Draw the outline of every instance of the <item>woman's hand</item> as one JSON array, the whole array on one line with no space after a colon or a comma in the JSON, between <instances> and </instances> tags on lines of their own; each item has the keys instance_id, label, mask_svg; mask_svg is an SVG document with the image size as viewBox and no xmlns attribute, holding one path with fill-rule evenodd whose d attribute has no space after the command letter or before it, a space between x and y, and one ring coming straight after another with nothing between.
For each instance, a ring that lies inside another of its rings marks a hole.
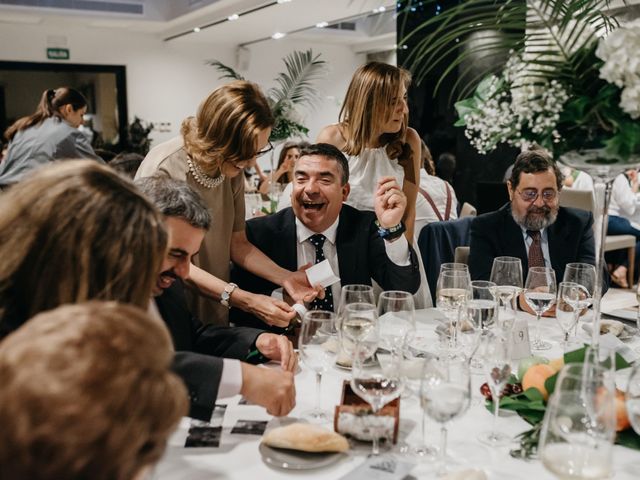
<instances>
[{"instance_id":1,"label":"woman's hand","mask_svg":"<svg viewBox=\"0 0 640 480\"><path fill-rule=\"evenodd\" d=\"M252 314L268 325L284 328L288 326L295 316L295 310L285 302L265 295L251 293L245 291L246 298L243 303L242 309Z\"/></svg>"},{"instance_id":2,"label":"woman's hand","mask_svg":"<svg viewBox=\"0 0 640 480\"><path fill-rule=\"evenodd\" d=\"M297 368L297 356L294 351L292 342L282 335L278 335L270 333L263 333L258 336L256 340L256 347L264 357L274 360L279 360L283 371L295 372Z\"/></svg>"},{"instance_id":3,"label":"woman's hand","mask_svg":"<svg viewBox=\"0 0 640 480\"><path fill-rule=\"evenodd\" d=\"M294 302L302 304L306 302L310 302L317 298L323 299L325 294L324 288L320 285L310 286L305 270L309 268L312 264L308 263L289 275L283 280L282 285L285 290Z\"/></svg>"}]
</instances>

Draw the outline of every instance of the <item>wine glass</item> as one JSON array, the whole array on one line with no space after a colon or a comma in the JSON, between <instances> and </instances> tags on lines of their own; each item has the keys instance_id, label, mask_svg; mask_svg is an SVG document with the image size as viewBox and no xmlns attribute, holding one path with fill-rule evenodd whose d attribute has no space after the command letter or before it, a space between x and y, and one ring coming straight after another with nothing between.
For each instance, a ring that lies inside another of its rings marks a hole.
<instances>
[{"instance_id":1,"label":"wine glass","mask_svg":"<svg viewBox=\"0 0 640 480\"><path fill-rule=\"evenodd\" d=\"M505 256L501 256L494 259L490 276L490 281L496 284L494 295L498 301L498 312L496 316L496 322L499 328L508 333L511 331L515 322L516 309L515 302L518 295L522 289L523 283L522 264L520 259L516 257Z\"/></svg>"},{"instance_id":2,"label":"wine glass","mask_svg":"<svg viewBox=\"0 0 640 480\"><path fill-rule=\"evenodd\" d=\"M385 291L380 294L377 306L378 322L382 347L394 352L401 354L408 343L414 337L416 328L414 315L415 311L413 296L410 293L402 291Z\"/></svg>"},{"instance_id":3,"label":"wine glass","mask_svg":"<svg viewBox=\"0 0 640 480\"><path fill-rule=\"evenodd\" d=\"M379 330L376 305L366 303L352 303L344 307L343 320L341 324L342 338L342 347L345 352L350 353L355 353L356 348L360 347L361 353L368 350L370 358L374 354L378 347L379 339Z\"/></svg>"},{"instance_id":4,"label":"wine glass","mask_svg":"<svg viewBox=\"0 0 640 480\"><path fill-rule=\"evenodd\" d=\"M625 396L626 400L627 415L634 431L640 435L640 363L632 368L629 378Z\"/></svg>"},{"instance_id":5,"label":"wine glass","mask_svg":"<svg viewBox=\"0 0 640 480\"><path fill-rule=\"evenodd\" d=\"M534 350L546 350L550 349L552 345L548 342L541 339L540 332L540 322L542 314L549 310L555 302L556 296L556 286L555 273L553 269L548 267L531 267L527 276L524 295L527 304L536 313L536 330L534 339L531 345Z\"/></svg>"},{"instance_id":6,"label":"wine glass","mask_svg":"<svg viewBox=\"0 0 640 480\"><path fill-rule=\"evenodd\" d=\"M345 341L342 335L342 330L341 325L345 316L345 307L350 304L355 303L365 303L375 305L375 299L373 287L371 285L359 284L352 284L342 286L339 302L336 309L336 320L342 354L338 360L339 363L343 363L348 359L342 358L344 355L348 356L350 352L349 340Z\"/></svg>"},{"instance_id":7,"label":"wine glass","mask_svg":"<svg viewBox=\"0 0 640 480\"><path fill-rule=\"evenodd\" d=\"M440 265L440 273L447 270L460 270L464 271L469 272L469 269L467 264L454 262L445 262Z\"/></svg>"},{"instance_id":8,"label":"wine glass","mask_svg":"<svg viewBox=\"0 0 640 480\"><path fill-rule=\"evenodd\" d=\"M601 366L590 364L568 364L560 371L554 391L547 405L539 442L539 456L545 468L559 478L601 479L610 478L612 471L612 451L615 429L614 385L613 378Z\"/></svg>"},{"instance_id":9,"label":"wine glass","mask_svg":"<svg viewBox=\"0 0 640 480\"><path fill-rule=\"evenodd\" d=\"M350 382L353 392L370 405L374 415L388 403L401 395L403 388L403 382L401 368L402 356L393 352L385 357L385 361L372 364L367 362L370 356L370 350L362 343L356 345L353 361L352 377ZM371 455L379 455L379 434L377 430L375 418L370 427L373 442Z\"/></svg>"},{"instance_id":10,"label":"wine glass","mask_svg":"<svg viewBox=\"0 0 640 480\"><path fill-rule=\"evenodd\" d=\"M584 298L580 299L582 303L579 309L575 311L576 319L574 326L574 338L577 334L577 327L581 311L591 306L595 289L596 281L596 273L595 266L589 264L576 262L567 264L563 277L563 282L574 282L580 285L584 288Z\"/></svg>"},{"instance_id":11,"label":"wine glass","mask_svg":"<svg viewBox=\"0 0 640 480\"><path fill-rule=\"evenodd\" d=\"M316 310L306 312L303 318L300 336L298 345L301 358L305 365L316 373L316 404L314 409L304 416L315 423L322 423L327 422L333 417L323 410L320 404L322 375L334 364L337 347L335 324L335 313L327 311Z\"/></svg>"},{"instance_id":12,"label":"wine glass","mask_svg":"<svg viewBox=\"0 0 640 480\"><path fill-rule=\"evenodd\" d=\"M490 390L493 401L494 411L491 431L482 433L479 438L481 442L491 446L500 446L505 445L511 442L511 438L497 430L496 426L500 405L500 399L503 390L511 375L511 345L506 336L501 332L495 331L482 336L479 345L477 355L481 359L486 380Z\"/></svg>"},{"instance_id":13,"label":"wine glass","mask_svg":"<svg viewBox=\"0 0 640 480\"><path fill-rule=\"evenodd\" d=\"M463 414L470 407L471 385L468 360L463 354L449 354L445 353L426 361L424 368L420 395L422 408L429 417L441 424L440 452L437 469L437 474L442 475L446 473L447 422Z\"/></svg>"},{"instance_id":14,"label":"wine glass","mask_svg":"<svg viewBox=\"0 0 640 480\"><path fill-rule=\"evenodd\" d=\"M451 337L450 338L450 348L454 350L457 346L457 335L459 322L462 311L470 295L470 279L468 271L460 270L444 270L439 275L436 288L436 305L439 310L443 312L449 321Z\"/></svg>"},{"instance_id":15,"label":"wine glass","mask_svg":"<svg viewBox=\"0 0 640 480\"><path fill-rule=\"evenodd\" d=\"M467 305L468 322L461 330L461 338L465 353L470 360L474 371L482 368L482 363L475 354L477 350L478 343L480 335L486 335L489 331L489 327L494 324L497 304L494 294L496 288L496 284L492 282L480 280L471 281L471 298Z\"/></svg>"},{"instance_id":16,"label":"wine glass","mask_svg":"<svg viewBox=\"0 0 640 480\"><path fill-rule=\"evenodd\" d=\"M567 351L570 331L578 323L579 314L585 295L585 291L584 287L574 282L561 282L558 287L556 314L556 318L563 332L563 352Z\"/></svg>"}]
</instances>

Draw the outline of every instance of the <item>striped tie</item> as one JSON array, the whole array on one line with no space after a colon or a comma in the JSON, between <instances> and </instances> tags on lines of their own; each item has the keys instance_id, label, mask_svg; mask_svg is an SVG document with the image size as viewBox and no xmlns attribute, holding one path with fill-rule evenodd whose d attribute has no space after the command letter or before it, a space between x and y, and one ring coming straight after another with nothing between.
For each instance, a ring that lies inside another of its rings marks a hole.
<instances>
[{"instance_id":1,"label":"striped tie","mask_svg":"<svg viewBox=\"0 0 640 480\"><path fill-rule=\"evenodd\" d=\"M321 299L317 298L311 302L310 307L311 310L317 310L334 311L333 297L331 287L331 286L325 288L325 298ZM325 260L323 247L326 237L321 234L314 234L307 240L315 247L316 253L315 264L319 263Z\"/></svg>"}]
</instances>

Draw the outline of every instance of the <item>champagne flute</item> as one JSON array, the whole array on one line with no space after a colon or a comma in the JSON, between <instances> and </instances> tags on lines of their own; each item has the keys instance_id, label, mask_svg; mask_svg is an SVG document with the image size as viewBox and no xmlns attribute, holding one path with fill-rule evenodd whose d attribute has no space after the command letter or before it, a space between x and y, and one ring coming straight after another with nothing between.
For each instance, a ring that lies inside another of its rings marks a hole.
<instances>
[{"instance_id":1,"label":"champagne flute","mask_svg":"<svg viewBox=\"0 0 640 480\"><path fill-rule=\"evenodd\" d=\"M578 323L579 314L585 294L584 287L574 282L561 282L558 287L557 303L556 310L556 318L560 326L563 333L563 352L566 352L569 340L570 331Z\"/></svg>"},{"instance_id":2,"label":"champagne flute","mask_svg":"<svg viewBox=\"0 0 640 480\"><path fill-rule=\"evenodd\" d=\"M541 339L540 332L540 322L542 314L549 310L555 302L556 296L556 283L554 270L548 267L531 267L527 276L524 295L527 304L536 313L536 332L531 346L535 350L546 350L550 349L552 345L548 342Z\"/></svg>"},{"instance_id":3,"label":"champagne flute","mask_svg":"<svg viewBox=\"0 0 640 480\"><path fill-rule=\"evenodd\" d=\"M450 340L450 348L453 349L457 348L457 334L459 322L463 307L465 306L470 295L470 279L468 271L460 270L445 270L440 273L437 283L436 290L436 307L443 312L449 321L449 325L451 335Z\"/></svg>"},{"instance_id":4,"label":"champagne flute","mask_svg":"<svg viewBox=\"0 0 640 480\"><path fill-rule=\"evenodd\" d=\"M381 342L381 346L393 352L402 353L406 345L412 340L415 335L416 328L414 315L415 311L413 296L410 293L402 291L384 291L379 297L377 307L378 320Z\"/></svg>"},{"instance_id":5,"label":"champagne flute","mask_svg":"<svg viewBox=\"0 0 640 480\"><path fill-rule=\"evenodd\" d=\"M468 408L470 404L471 390L469 367L467 358L461 354L445 354L426 360L421 387L421 406L426 414L441 425L440 453L438 462L437 475L444 475L446 471L447 422L463 414Z\"/></svg>"},{"instance_id":6,"label":"champagne flute","mask_svg":"<svg viewBox=\"0 0 640 480\"><path fill-rule=\"evenodd\" d=\"M522 264L520 259L516 257L505 256L501 256L494 259L490 276L490 281L496 284L494 295L498 301L498 312L496 316L496 325L506 333L510 333L515 322L515 316L516 308L514 304L518 295L522 289L523 283Z\"/></svg>"},{"instance_id":7,"label":"champagne flute","mask_svg":"<svg viewBox=\"0 0 640 480\"><path fill-rule=\"evenodd\" d=\"M595 290L596 274L595 266L584 263L575 262L567 264L563 277L563 282L574 282L582 286L584 289L585 296L582 300L582 304L579 309L575 311L576 319L574 326L574 337L577 337L577 327L581 310L591 307L592 299Z\"/></svg>"},{"instance_id":8,"label":"champagne flute","mask_svg":"<svg viewBox=\"0 0 640 480\"><path fill-rule=\"evenodd\" d=\"M503 390L511 374L510 356L511 358L510 343L507 337L499 333L490 333L481 337L478 350L478 354L481 359L486 378L493 400L494 412L491 431L482 433L479 438L481 442L491 446L498 446L505 445L511 442L511 438L495 429L499 413L500 399Z\"/></svg>"},{"instance_id":9,"label":"champagne flute","mask_svg":"<svg viewBox=\"0 0 640 480\"><path fill-rule=\"evenodd\" d=\"M357 344L355 350L353 362L352 376L350 384L353 392L370 405L374 415L378 412L388 403L401 395L403 388L403 382L401 370L402 356L395 353L388 355L384 362L377 362L372 365L366 364L371 351L363 344ZM379 438L380 434L375 427L376 423L374 418L370 428L373 442L371 455L379 455Z\"/></svg>"},{"instance_id":10,"label":"champagne flute","mask_svg":"<svg viewBox=\"0 0 640 480\"><path fill-rule=\"evenodd\" d=\"M545 468L559 478L594 479L610 478L612 474L612 450L615 433L614 387L613 376L608 374L603 367L593 364L568 364L560 371L554 391L547 405L539 442L539 456Z\"/></svg>"}]
</instances>

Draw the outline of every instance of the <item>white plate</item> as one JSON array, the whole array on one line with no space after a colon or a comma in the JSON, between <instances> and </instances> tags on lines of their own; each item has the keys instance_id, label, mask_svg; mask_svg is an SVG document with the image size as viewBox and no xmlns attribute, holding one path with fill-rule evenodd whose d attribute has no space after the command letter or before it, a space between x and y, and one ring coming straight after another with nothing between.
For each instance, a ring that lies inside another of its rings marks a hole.
<instances>
[{"instance_id":1,"label":"white plate","mask_svg":"<svg viewBox=\"0 0 640 480\"><path fill-rule=\"evenodd\" d=\"M346 457L346 454L338 452L316 453L307 452L285 449L278 449L270 447L261 443L259 449L262 459L267 465L278 468L289 470L308 470L320 468L328 466Z\"/></svg>"}]
</instances>

